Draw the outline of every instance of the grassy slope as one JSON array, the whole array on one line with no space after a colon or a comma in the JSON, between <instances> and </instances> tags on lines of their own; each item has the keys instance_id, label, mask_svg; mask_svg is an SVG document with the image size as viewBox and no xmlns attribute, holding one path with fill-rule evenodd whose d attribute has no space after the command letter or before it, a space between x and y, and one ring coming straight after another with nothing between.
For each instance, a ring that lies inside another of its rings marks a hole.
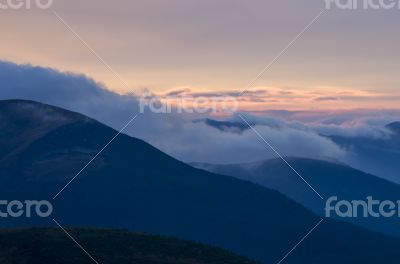
<instances>
[{"instance_id":1,"label":"grassy slope","mask_svg":"<svg viewBox=\"0 0 400 264\"><path fill-rule=\"evenodd\" d=\"M90 229L69 229L68 231L93 257L97 262L111 264L115 263L122 264L126 263L145 264L214 264L228 263L233 264L249 264L256 263L226 251L196 243L170 238L132 233L120 230ZM95 263L60 229L2 229L0 233L0 263L5 264L78 264Z\"/></svg>"}]
</instances>

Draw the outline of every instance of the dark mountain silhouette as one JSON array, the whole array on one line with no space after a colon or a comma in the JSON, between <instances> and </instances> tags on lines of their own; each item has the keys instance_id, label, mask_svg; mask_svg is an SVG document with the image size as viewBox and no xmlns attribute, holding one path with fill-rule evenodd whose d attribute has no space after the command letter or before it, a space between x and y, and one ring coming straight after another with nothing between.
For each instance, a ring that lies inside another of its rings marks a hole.
<instances>
[{"instance_id":1,"label":"dark mountain silhouette","mask_svg":"<svg viewBox=\"0 0 400 264\"><path fill-rule=\"evenodd\" d=\"M320 219L308 210L277 192L252 183L226 176L217 175L191 167L168 156L143 141L122 134L103 151L53 202L55 211L53 216L67 226L121 228L197 241L224 248L266 263L277 263ZM52 199L87 163L101 149L116 135L116 131L96 121L62 109L28 101L1 101L0 106L1 133L0 138L0 193L3 200ZM379 263L384 259L386 263L397 263L400 256L398 250L399 240L367 231L348 224L326 219L296 250L285 259L285 263ZM49 225L53 222L48 219L24 218L4 218L0 223L4 227Z\"/></svg>"},{"instance_id":2,"label":"dark mountain silhouette","mask_svg":"<svg viewBox=\"0 0 400 264\"><path fill-rule=\"evenodd\" d=\"M229 132L238 134L242 134L246 130L250 129L248 125L244 123L239 122L227 121L220 121L207 118L205 119L197 121L199 122L203 122L207 125L214 128L224 132Z\"/></svg>"},{"instance_id":3,"label":"dark mountain silhouette","mask_svg":"<svg viewBox=\"0 0 400 264\"><path fill-rule=\"evenodd\" d=\"M327 137L347 152L346 161L349 164L353 167L397 183L400 183L400 179L398 172L400 169L400 164L398 161L400 158L400 122L392 122L384 127L394 133L389 137L374 138L362 137L353 137L339 136L335 135L331 136L321 134L321 136ZM224 132L241 134L250 128L244 123L229 121L219 121L211 119L205 119L201 121L209 126ZM271 122L270 124L262 124L274 128L280 128ZM255 126L255 123L250 124Z\"/></svg>"},{"instance_id":4,"label":"dark mountain silhouette","mask_svg":"<svg viewBox=\"0 0 400 264\"><path fill-rule=\"evenodd\" d=\"M92 229L67 229L68 233L81 244L98 263L117 264L216 264L224 263L237 264L257 264L250 260L216 248L196 243L170 238L133 233L122 230ZM94 263L61 229L20 229L0 230L0 260L2 264L89 264Z\"/></svg>"},{"instance_id":5,"label":"dark mountain silhouette","mask_svg":"<svg viewBox=\"0 0 400 264\"><path fill-rule=\"evenodd\" d=\"M393 122L385 126L397 134L399 134L400 136L400 122Z\"/></svg>"},{"instance_id":6,"label":"dark mountain silhouette","mask_svg":"<svg viewBox=\"0 0 400 264\"><path fill-rule=\"evenodd\" d=\"M344 165L317 160L298 158L287 158L287 161L299 172L303 178L323 196L327 198L333 196L337 196L339 200L361 200L365 201L368 196L372 196L374 199L383 201L388 200L396 202L400 196L400 185L360 171ZM205 169L212 172L224 175L228 175L247 180L278 191L284 194L308 208L317 214L322 216L325 215L325 201L320 200L314 192L303 182L301 178L297 175L280 159L275 159L244 164L219 165L205 164L192 164L196 167ZM339 218L351 223L379 232L400 237L400 222L398 216L396 215L390 218Z\"/></svg>"},{"instance_id":7,"label":"dark mountain silhouette","mask_svg":"<svg viewBox=\"0 0 400 264\"><path fill-rule=\"evenodd\" d=\"M338 136L330 136L329 138L341 147L347 151L348 155L347 160L354 168L362 168L363 171L376 175L397 183L400 183L400 178L398 172L400 169L400 163L398 162L400 159L400 122L394 122L385 126L394 133L389 137L375 138L364 138L362 137L350 138Z\"/></svg>"}]
</instances>

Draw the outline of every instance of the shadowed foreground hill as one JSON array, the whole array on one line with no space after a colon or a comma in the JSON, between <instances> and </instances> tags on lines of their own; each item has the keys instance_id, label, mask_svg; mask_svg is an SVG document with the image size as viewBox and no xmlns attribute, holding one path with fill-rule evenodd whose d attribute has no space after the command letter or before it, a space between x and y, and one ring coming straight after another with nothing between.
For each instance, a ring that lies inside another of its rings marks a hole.
<instances>
[{"instance_id":1,"label":"shadowed foreground hill","mask_svg":"<svg viewBox=\"0 0 400 264\"><path fill-rule=\"evenodd\" d=\"M126 231L83 229L69 229L68 231L92 256L98 263L117 264L219 264L225 263L234 264L256 264L256 263L223 250L201 244L170 238L131 233ZM0 230L0 263L5 264L88 264L95 263L60 229L30 229L8 230Z\"/></svg>"}]
</instances>

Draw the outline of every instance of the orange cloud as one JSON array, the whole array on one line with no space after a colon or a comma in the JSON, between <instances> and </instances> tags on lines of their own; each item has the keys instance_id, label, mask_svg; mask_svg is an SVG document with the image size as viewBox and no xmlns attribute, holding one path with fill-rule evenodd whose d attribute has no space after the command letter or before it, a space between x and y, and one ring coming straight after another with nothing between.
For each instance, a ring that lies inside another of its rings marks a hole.
<instances>
[{"instance_id":1,"label":"orange cloud","mask_svg":"<svg viewBox=\"0 0 400 264\"><path fill-rule=\"evenodd\" d=\"M256 87L247 91L243 94L238 90L215 91L194 89L187 87L181 87L164 93L155 94L161 101L169 103L173 105L178 99L189 103L195 101L202 102L202 106L207 107L207 103L213 99L224 100L230 104L236 104L239 111L253 111L276 110L286 109L287 110L338 110L361 109L399 109L400 93L381 92L368 90L359 90L339 88L301 89L273 87Z\"/></svg>"}]
</instances>

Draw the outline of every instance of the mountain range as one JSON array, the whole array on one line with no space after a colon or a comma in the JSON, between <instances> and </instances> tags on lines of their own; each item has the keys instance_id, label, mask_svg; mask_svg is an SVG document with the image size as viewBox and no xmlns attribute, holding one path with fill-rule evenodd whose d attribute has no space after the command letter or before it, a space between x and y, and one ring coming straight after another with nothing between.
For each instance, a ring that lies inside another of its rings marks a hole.
<instances>
[{"instance_id":1,"label":"mountain range","mask_svg":"<svg viewBox=\"0 0 400 264\"><path fill-rule=\"evenodd\" d=\"M400 164L398 161L400 157L400 122L393 122L381 127L389 132L390 136L374 137L361 136L361 135L349 137L346 136L318 134L321 136L329 139L339 147L346 152L345 161L346 164L350 164L352 167L397 183L400 183L400 179L398 173L400 169ZM204 119L197 121L223 132L241 134L250 129L248 125L244 123L233 121L224 121L209 119ZM275 127L276 125L272 123L268 127ZM258 124L254 122L249 125L254 126Z\"/></svg>"},{"instance_id":2,"label":"mountain range","mask_svg":"<svg viewBox=\"0 0 400 264\"><path fill-rule=\"evenodd\" d=\"M353 167L360 168L364 171L384 178L397 183L400 183L398 171L400 170L400 165L399 161L400 153L400 122L394 122L385 126L385 128L392 132L389 138L366 138L364 137L348 138L340 136L329 136L333 141L348 152L348 162L352 164Z\"/></svg>"},{"instance_id":3,"label":"mountain range","mask_svg":"<svg viewBox=\"0 0 400 264\"><path fill-rule=\"evenodd\" d=\"M242 164L230 164L222 165L195 163L191 165L219 174L228 175L253 182L278 191L298 202L318 215L325 216L325 201L327 198L336 196L340 200L352 201L357 200L365 201L370 195L373 199L383 201L387 200L392 201L398 201L400 192L400 185L352 168L348 166L341 164L318 160L299 158L286 158L286 160L300 175L299 177L285 162L280 159L276 159ZM378 219L371 217L367 217L345 218L334 215L332 217L346 221L359 226L390 235L400 237L400 222L397 215L387 218L382 217ZM306 184L308 183L321 194L326 199L321 201L315 192Z\"/></svg>"},{"instance_id":4,"label":"mountain range","mask_svg":"<svg viewBox=\"0 0 400 264\"><path fill-rule=\"evenodd\" d=\"M250 182L197 169L169 156L141 140L120 134L112 144L106 144L117 135L117 131L83 115L48 105L30 101L10 100L0 102L0 191L2 200L46 199L52 201L54 208L53 216L68 226L87 227L125 228L134 231L181 238L220 247L265 263L277 263L301 240L301 245L284 259L285 263L380 263L384 259L386 263L398 263L400 241L396 238L376 233L333 219L326 219L317 227L320 217L284 195L278 192ZM48 219L28 218L7 219L0 223L4 227L27 226L48 226L53 222ZM55 197L102 148L105 149L59 195ZM304 237L314 227L313 231L303 243Z\"/></svg>"}]
</instances>

